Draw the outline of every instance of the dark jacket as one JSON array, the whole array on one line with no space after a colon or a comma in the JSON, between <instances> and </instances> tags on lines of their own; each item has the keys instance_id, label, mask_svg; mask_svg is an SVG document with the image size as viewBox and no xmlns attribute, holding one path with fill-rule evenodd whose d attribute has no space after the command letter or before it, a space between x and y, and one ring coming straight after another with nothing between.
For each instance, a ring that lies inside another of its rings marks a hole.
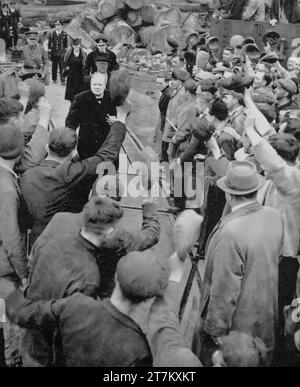
<instances>
[{"instance_id":1,"label":"dark jacket","mask_svg":"<svg viewBox=\"0 0 300 387\"><path fill-rule=\"evenodd\" d=\"M173 92L172 87L171 89L168 85L163 91L159 101L159 107L161 118L161 122L160 129L162 132L165 126L167 112L168 106L172 96Z\"/></svg>"},{"instance_id":2,"label":"dark jacket","mask_svg":"<svg viewBox=\"0 0 300 387\"><path fill-rule=\"evenodd\" d=\"M73 160L62 164L49 160L42 161L40 165L25 172L21 180L21 190L30 213L33 219L32 238L34 240L38 237L54 215L59 212L72 211L73 202L72 201L74 189L79 185L84 185L83 183L87 178L96 177L96 170L99 163L104 162L115 162L118 158L121 146L125 137L126 129L125 125L119 122L115 122L105 142L98 150L95 156L81 162Z\"/></svg>"},{"instance_id":3,"label":"dark jacket","mask_svg":"<svg viewBox=\"0 0 300 387\"><path fill-rule=\"evenodd\" d=\"M14 173L0 166L0 276L15 275L22 279L28 276L25 237L27 228L30 224L28 216L18 183L18 176ZM45 146L48 140L48 132L42 126L38 125L30 141L25 148L15 168L18 172L23 172L39 163L41 159L45 156Z\"/></svg>"},{"instance_id":4,"label":"dark jacket","mask_svg":"<svg viewBox=\"0 0 300 387\"><path fill-rule=\"evenodd\" d=\"M90 243L81 237L78 232L77 236L72 236L64 234L55 236L45 245L36 259L30 273L29 280L30 284L27 290L27 294L28 298L34 301L42 300L59 299L67 297L77 292L80 292L90 296L96 297L100 282L100 275L97 260L98 249ZM43 333L38 330L31 329L25 333L22 345L24 352L40 364L44 366L48 366L61 360L56 360L52 357L53 333L48 335Z\"/></svg>"},{"instance_id":5,"label":"dark jacket","mask_svg":"<svg viewBox=\"0 0 300 387\"><path fill-rule=\"evenodd\" d=\"M65 55L66 51L68 47L68 37L65 31L60 31L62 32L58 35L56 31L57 30L52 30L49 35L48 46L48 50L51 51L51 56L57 56L61 57L61 56Z\"/></svg>"},{"instance_id":6,"label":"dark jacket","mask_svg":"<svg viewBox=\"0 0 300 387\"><path fill-rule=\"evenodd\" d=\"M109 92L105 90L102 103L99 103L90 89L76 96L70 108L66 121L66 126L76 131L79 125L79 135L78 152L81 159L85 159L95 154L98 148L102 145L110 130L110 126L107 120L107 115L115 116L116 112L115 107L112 106Z\"/></svg>"},{"instance_id":7,"label":"dark jacket","mask_svg":"<svg viewBox=\"0 0 300 387\"><path fill-rule=\"evenodd\" d=\"M95 62L95 58L98 54L98 48L96 47L93 51L88 54L86 64L84 70L84 75L88 76L96 72L97 72L97 67ZM109 61L108 72L109 73L110 73L119 69L119 65L118 65L116 56L111 50L107 49L106 52Z\"/></svg>"},{"instance_id":8,"label":"dark jacket","mask_svg":"<svg viewBox=\"0 0 300 387\"><path fill-rule=\"evenodd\" d=\"M21 279L26 278L28 274L27 269L27 265L25 241L24 234L25 234L26 226L24 221L25 213L22 213L22 202L21 193L18 184L18 180L14 173L0 166L0 277L10 275L16 275Z\"/></svg>"},{"instance_id":9,"label":"dark jacket","mask_svg":"<svg viewBox=\"0 0 300 387\"><path fill-rule=\"evenodd\" d=\"M273 0L271 7L270 14L271 19L276 19L280 22L282 22L281 18L280 17L280 9L282 9L288 21L288 22L292 23L295 16L293 13L296 11L295 4L296 2L293 0Z\"/></svg>"},{"instance_id":10,"label":"dark jacket","mask_svg":"<svg viewBox=\"0 0 300 387\"><path fill-rule=\"evenodd\" d=\"M150 203L143 206L143 227L134 235L122 229L117 229L115 235L98 249L92 245L80 236L80 230L82 226L82 214L62 213L54 217L33 247L31 257L32 267L31 265L30 284L26 295L33 301L65 298L76 292L80 292L93 297L99 296L103 298L111 295L114 285L114 278L117 264L120 258L130 251L142 251L155 245L159 241L160 226L155 205ZM28 330L25 335L23 343L23 351L36 361L45 366L51 364L54 360L51 353L52 341L52 336L44 335L35 330Z\"/></svg>"},{"instance_id":11,"label":"dark jacket","mask_svg":"<svg viewBox=\"0 0 300 387\"><path fill-rule=\"evenodd\" d=\"M64 65L65 67L69 66L69 61L70 57L73 52L73 48L72 47L68 49L64 57ZM83 72L86 64L87 59L87 55L83 49L80 49L80 50L82 57L82 68Z\"/></svg>"},{"instance_id":12,"label":"dark jacket","mask_svg":"<svg viewBox=\"0 0 300 387\"><path fill-rule=\"evenodd\" d=\"M71 297L64 300L34 303L22 297L21 293L15 292L7 300L8 316L16 323L26 328L34 328L51 332L57 326L63 349L62 364L69 367L133 367L152 366L152 355L146 337L139 326L129 317L123 314L112 305L109 299L103 301L95 300L82 294L75 294Z\"/></svg>"},{"instance_id":13,"label":"dark jacket","mask_svg":"<svg viewBox=\"0 0 300 387\"><path fill-rule=\"evenodd\" d=\"M247 2L247 0L233 0L229 11L229 15L223 18L235 20L240 20L242 19L242 15Z\"/></svg>"},{"instance_id":14,"label":"dark jacket","mask_svg":"<svg viewBox=\"0 0 300 387\"><path fill-rule=\"evenodd\" d=\"M143 251L153 246L158 243L160 234L160 225L157 213L156 205L152 203L145 203L143 206L143 219L142 228L138 230L133 234L118 226L116 231L112 237L102 245L97 254L97 259L100 266L101 278L101 285L98 294L103 298L111 295L112 290L114 286L114 276L117 263L121 257L125 255L130 251ZM82 226L82 214L64 213L60 213L55 215L44 231L34 245L31 256L32 262L32 272L35 273L35 268L39 259L44 256L44 247L52 240L61 235L67 235L71 238L77 236ZM37 278L38 282L38 286L44 288L45 284L38 274ZM37 296L42 291L39 287L37 291ZM47 300L49 295L47 291Z\"/></svg>"}]
</instances>

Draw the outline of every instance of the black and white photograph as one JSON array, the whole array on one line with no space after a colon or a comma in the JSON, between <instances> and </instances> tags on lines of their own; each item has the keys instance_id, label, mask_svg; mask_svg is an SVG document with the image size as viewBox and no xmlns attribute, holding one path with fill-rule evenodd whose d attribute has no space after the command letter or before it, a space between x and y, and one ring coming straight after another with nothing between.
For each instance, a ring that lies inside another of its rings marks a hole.
<instances>
[{"instance_id":1,"label":"black and white photograph","mask_svg":"<svg viewBox=\"0 0 300 387\"><path fill-rule=\"evenodd\" d=\"M292 368L300 365L300 0L0 0L0 368L99 368L97 383L201 383L202 368Z\"/></svg>"}]
</instances>

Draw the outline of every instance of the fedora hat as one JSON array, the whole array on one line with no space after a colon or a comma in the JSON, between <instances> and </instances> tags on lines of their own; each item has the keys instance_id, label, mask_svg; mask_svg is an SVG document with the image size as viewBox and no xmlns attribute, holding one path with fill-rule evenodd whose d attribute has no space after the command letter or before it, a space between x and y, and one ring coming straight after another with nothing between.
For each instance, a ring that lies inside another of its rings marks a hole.
<instances>
[{"instance_id":1,"label":"fedora hat","mask_svg":"<svg viewBox=\"0 0 300 387\"><path fill-rule=\"evenodd\" d=\"M218 187L223 191L230 194L240 196L249 194L254 193L260 189L264 183L264 177L260 176L255 165L248 161L234 161L229 164L227 171L226 176L217 181Z\"/></svg>"}]
</instances>

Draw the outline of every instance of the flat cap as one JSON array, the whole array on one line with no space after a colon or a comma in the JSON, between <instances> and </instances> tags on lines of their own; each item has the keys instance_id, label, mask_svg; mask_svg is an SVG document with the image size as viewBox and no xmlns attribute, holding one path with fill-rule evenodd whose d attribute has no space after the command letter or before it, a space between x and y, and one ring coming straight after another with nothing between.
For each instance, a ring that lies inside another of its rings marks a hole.
<instances>
[{"instance_id":1,"label":"flat cap","mask_svg":"<svg viewBox=\"0 0 300 387\"><path fill-rule=\"evenodd\" d=\"M222 94L223 96L228 95L230 95L237 99L240 104L244 106L245 106L244 97L245 96L241 93L239 93L233 90L224 90Z\"/></svg>"},{"instance_id":2,"label":"flat cap","mask_svg":"<svg viewBox=\"0 0 300 387\"><path fill-rule=\"evenodd\" d=\"M184 82L189 79L190 79L190 75L187 71L178 69L174 69L172 73L172 77L183 82Z\"/></svg>"},{"instance_id":3,"label":"flat cap","mask_svg":"<svg viewBox=\"0 0 300 387\"><path fill-rule=\"evenodd\" d=\"M149 250L142 252L131 252L120 260L117 266L117 278L124 294L129 298L134 299L138 302L158 296L162 295L162 294L167 287L170 273L170 268L168 260L164 259L158 259L153 256L153 251Z\"/></svg>"}]
</instances>

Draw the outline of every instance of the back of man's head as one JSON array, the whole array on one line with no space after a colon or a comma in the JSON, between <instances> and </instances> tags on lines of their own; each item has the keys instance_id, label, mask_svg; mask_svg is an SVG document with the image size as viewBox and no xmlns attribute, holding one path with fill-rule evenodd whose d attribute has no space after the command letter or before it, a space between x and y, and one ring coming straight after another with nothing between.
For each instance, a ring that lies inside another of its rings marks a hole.
<instances>
[{"instance_id":1,"label":"back of man's head","mask_svg":"<svg viewBox=\"0 0 300 387\"><path fill-rule=\"evenodd\" d=\"M18 116L23 110L23 105L17 100L10 98L1 98L0 101L0 124L3 124L8 123L11 118L13 118L18 117Z\"/></svg>"},{"instance_id":2,"label":"back of man's head","mask_svg":"<svg viewBox=\"0 0 300 387\"><path fill-rule=\"evenodd\" d=\"M75 150L77 145L77 135L75 131L68 128L61 128L57 129L54 129L51 133L49 137L49 150L57 156L63 158L69 156L71 152Z\"/></svg>"},{"instance_id":3,"label":"back of man's head","mask_svg":"<svg viewBox=\"0 0 300 387\"><path fill-rule=\"evenodd\" d=\"M147 250L143 252L131 252L120 260L117 266L117 280L124 297L131 301L133 304L137 304L154 297L162 295L167 286L170 273L170 266L168 260L164 259L159 259L153 256L153 250Z\"/></svg>"},{"instance_id":4,"label":"back of man's head","mask_svg":"<svg viewBox=\"0 0 300 387\"><path fill-rule=\"evenodd\" d=\"M18 158L22 154L24 147L24 138L23 134L20 129L15 126L11 124L7 124L5 125L0 125L0 157L6 160L14 160Z\"/></svg>"},{"instance_id":5,"label":"back of man's head","mask_svg":"<svg viewBox=\"0 0 300 387\"><path fill-rule=\"evenodd\" d=\"M219 339L220 345L220 350L222 353L225 367L255 367L264 366L267 359L267 349L264 343L260 339L252 337L250 335L240 332L233 331L227 336L225 336Z\"/></svg>"},{"instance_id":6,"label":"back of man's head","mask_svg":"<svg viewBox=\"0 0 300 387\"><path fill-rule=\"evenodd\" d=\"M33 78L26 80L26 84L29 86L30 90L29 102L32 104L36 104L39 100L41 97L45 96L45 92L46 92L44 84L39 80L34 78Z\"/></svg>"},{"instance_id":7,"label":"back of man's head","mask_svg":"<svg viewBox=\"0 0 300 387\"><path fill-rule=\"evenodd\" d=\"M286 162L295 163L297 158L299 154L300 144L298 140L291 134L283 133L279 133L269 137L269 141L272 146L277 152Z\"/></svg>"},{"instance_id":8,"label":"back of man's head","mask_svg":"<svg viewBox=\"0 0 300 387\"><path fill-rule=\"evenodd\" d=\"M212 104L210 110L210 115L215 117L220 121L224 121L227 119L228 115L229 114L228 109L224 101L218 98Z\"/></svg>"},{"instance_id":9,"label":"back of man's head","mask_svg":"<svg viewBox=\"0 0 300 387\"><path fill-rule=\"evenodd\" d=\"M198 87L198 86L197 82L191 79L188 79L188 80L184 82L184 86L185 90L186 91L193 95L196 95Z\"/></svg>"},{"instance_id":10,"label":"back of man's head","mask_svg":"<svg viewBox=\"0 0 300 387\"><path fill-rule=\"evenodd\" d=\"M118 203L111 199L107 198L94 197L85 205L83 212L83 224L85 231L100 235L103 231L106 226L118 220L122 217L124 213L122 207Z\"/></svg>"}]
</instances>

